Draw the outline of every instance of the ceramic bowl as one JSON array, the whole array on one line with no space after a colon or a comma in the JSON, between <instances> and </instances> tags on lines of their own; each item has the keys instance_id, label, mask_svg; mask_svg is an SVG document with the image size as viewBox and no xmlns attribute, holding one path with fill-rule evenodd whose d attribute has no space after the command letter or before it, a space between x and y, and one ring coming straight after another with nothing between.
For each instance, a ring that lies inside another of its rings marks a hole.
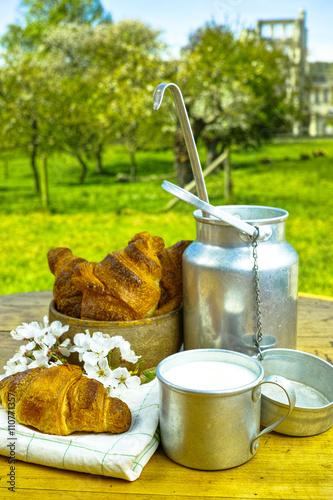
<instances>
[{"instance_id":1,"label":"ceramic bowl","mask_svg":"<svg viewBox=\"0 0 333 500\"><path fill-rule=\"evenodd\" d=\"M62 340L68 338L72 341L76 333L84 333L87 329L91 334L97 331L113 336L120 335L131 344L131 347L135 354L141 356L140 361L144 361L141 368L141 371L149 368L156 367L160 361L166 357L179 351L183 341L183 312L181 307L163 315L139 320L123 321L99 321L95 320L74 318L60 313L56 309L54 300L52 300L49 307L49 318L50 322L57 320L64 325L69 325L69 330L62 336ZM80 364L77 353L73 353L69 358L69 362L73 364Z\"/></svg>"}]
</instances>

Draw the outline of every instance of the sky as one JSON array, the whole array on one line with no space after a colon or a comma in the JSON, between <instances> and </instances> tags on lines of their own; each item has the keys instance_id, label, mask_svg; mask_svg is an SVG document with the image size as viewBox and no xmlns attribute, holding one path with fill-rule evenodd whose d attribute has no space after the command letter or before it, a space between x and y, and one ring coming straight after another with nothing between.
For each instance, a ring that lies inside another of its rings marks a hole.
<instances>
[{"instance_id":1,"label":"sky","mask_svg":"<svg viewBox=\"0 0 333 500\"><path fill-rule=\"evenodd\" d=\"M162 30L161 39L168 44L173 55L177 55L181 47L187 44L189 34L205 24L205 22L214 20L218 24L223 24L228 20L228 24L235 27L254 28L258 19L293 19L298 17L301 9L306 10L306 26L308 30L308 58L309 62L320 61L333 62L333 0L163 0L101 0L106 11L111 13L112 19L117 22L123 19L138 19L155 29ZM19 21L19 10L20 0L0 0L0 35L6 31L6 25Z\"/></svg>"}]
</instances>

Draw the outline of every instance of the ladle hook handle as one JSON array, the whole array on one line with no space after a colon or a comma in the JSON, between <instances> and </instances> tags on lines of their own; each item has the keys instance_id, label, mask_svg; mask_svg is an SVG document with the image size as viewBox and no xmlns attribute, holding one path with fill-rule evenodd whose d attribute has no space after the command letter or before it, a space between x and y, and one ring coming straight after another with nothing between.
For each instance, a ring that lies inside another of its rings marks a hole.
<instances>
[{"instance_id":1,"label":"ladle hook handle","mask_svg":"<svg viewBox=\"0 0 333 500\"><path fill-rule=\"evenodd\" d=\"M164 180L162 184L162 188L180 199L200 209L203 213L206 212L211 215L215 216L217 218L226 222L236 228L252 237L257 234L257 228L249 224L244 221L239 219L217 207L215 207L206 202L200 199L191 193L176 185L168 181ZM262 238L266 234L261 234L260 229L258 237Z\"/></svg>"},{"instance_id":2,"label":"ladle hook handle","mask_svg":"<svg viewBox=\"0 0 333 500\"><path fill-rule=\"evenodd\" d=\"M154 100L154 110L158 110L162 102L165 90L168 86L172 93L178 114L181 126L184 136L196 185L198 193L198 197L209 204L209 201L199 158L192 131L185 105L181 92L178 86L173 83L161 83L155 89L153 98Z\"/></svg>"}]
</instances>

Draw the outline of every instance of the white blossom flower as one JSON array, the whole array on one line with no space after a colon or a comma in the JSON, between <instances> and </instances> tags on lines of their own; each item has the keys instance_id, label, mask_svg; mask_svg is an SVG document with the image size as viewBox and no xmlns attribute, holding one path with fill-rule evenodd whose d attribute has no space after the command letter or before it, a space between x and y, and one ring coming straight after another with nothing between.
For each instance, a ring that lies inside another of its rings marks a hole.
<instances>
[{"instance_id":1,"label":"white blossom flower","mask_svg":"<svg viewBox=\"0 0 333 500\"><path fill-rule=\"evenodd\" d=\"M108 362L106 358L102 358L95 364L84 363L84 368L88 377L100 381L106 387L114 385L113 377L113 373L109 366Z\"/></svg>"},{"instance_id":2,"label":"white blossom flower","mask_svg":"<svg viewBox=\"0 0 333 500\"><path fill-rule=\"evenodd\" d=\"M19 349L24 348L24 352L26 352L28 354L32 352L35 348L36 346L36 342L34 341L30 341L25 345L21 345Z\"/></svg>"},{"instance_id":3,"label":"white blossom flower","mask_svg":"<svg viewBox=\"0 0 333 500\"><path fill-rule=\"evenodd\" d=\"M117 391L121 392L125 389L136 389L141 383L141 381L139 377L135 376L131 376L130 372L124 367L119 367L114 370L113 371L113 376L117 381L118 382Z\"/></svg>"},{"instance_id":4,"label":"white blossom flower","mask_svg":"<svg viewBox=\"0 0 333 500\"><path fill-rule=\"evenodd\" d=\"M118 348L120 347L122 341L124 341L123 337L119 335L115 336L110 337L110 341L111 349Z\"/></svg>"},{"instance_id":5,"label":"white blossom flower","mask_svg":"<svg viewBox=\"0 0 333 500\"><path fill-rule=\"evenodd\" d=\"M29 355L33 350L35 346L35 342L33 341L25 345L21 345L18 350L17 348L15 355L13 356L17 356L14 358L17 359L20 357L25 357ZM27 347L30 346L29 348Z\"/></svg>"},{"instance_id":6,"label":"white blossom flower","mask_svg":"<svg viewBox=\"0 0 333 500\"><path fill-rule=\"evenodd\" d=\"M44 367L49 367L49 358L46 353L45 351L41 350L37 351L34 351L33 354L35 358L36 359L29 364L29 368Z\"/></svg>"},{"instance_id":7,"label":"white blossom flower","mask_svg":"<svg viewBox=\"0 0 333 500\"><path fill-rule=\"evenodd\" d=\"M133 363L136 363L141 356L139 356L135 355L134 351L130 348L130 343L123 338L124 337L117 335L119 336L116 336L110 337L110 341L111 349L118 348L120 349L121 356L123 360Z\"/></svg>"},{"instance_id":8,"label":"white blossom flower","mask_svg":"<svg viewBox=\"0 0 333 500\"><path fill-rule=\"evenodd\" d=\"M7 361L7 365L4 366L6 376L8 376L28 369L28 359L30 359L25 356L22 356L21 352L17 352L11 359Z\"/></svg>"},{"instance_id":9,"label":"white blossom flower","mask_svg":"<svg viewBox=\"0 0 333 500\"><path fill-rule=\"evenodd\" d=\"M4 368L7 376L30 368L43 367L50 367L63 364L62 360L58 356L69 356L71 352L78 352L80 361L84 361L84 367L85 375L101 382L106 388L109 395L118 395L129 389L136 389L141 383L140 378L130 373L126 368L120 367L113 370L109 365L108 354L117 348L120 352L120 359L133 363L136 363L141 356L136 356L129 343L121 336L112 336L95 331L91 336L89 330L84 333L79 333L74 336L74 346L68 338L60 343L59 337L69 329L69 325L63 326L58 320L49 324L48 316L44 316L43 323L33 322L29 324L23 323L10 333L13 338L19 340L28 340L27 345L21 345L13 357L9 360Z\"/></svg>"},{"instance_id":10,"label":"white blossom flower","mask_svg":"<svg viewBox=\"0 0 333 500\"><path fill-rule=\"evenodd\" d=\"M83 359L83 354L91 349L90 347L91 337L88 329L85 334L81 333L79 333L75 335L73 340L74 344L71 348L71 352L77 352L79 355L79 360L82 361Z\"/></svg>"},{"instance_id":11,"label":"white blossom flower","mask_svg":"<svg viewBox=\"0 0 333 500\"><path fill-rule=\"evenodd\" d=\"M87 351L82 354L82 360L90 365L95 366L97 365L99 360L104 359L107 357L105 355L103 356L97 353L91 352L92 351Z\"/></svg>"},{"instance_id":12,"label":"white blossom flower","mask_svg":"<svg viewBox=\"0 0 333 500\"><path fill-rule=\"evenodd\" d=\"M137 356L134 351L130 348L130 343L122 338L119 347L121 354L122 359L129 362L134 363L136 363L141 356Z\"/></svg>"},{"instance_id":13,"label":"white blossom flower","mask_svg":"<svg viewBox=\"0 0 333 500\"><path fill-rule=\"evenodd\" d=\"M13 361L20 361L22 357L23 358L26 357L25 354L24 346L20 346L20 348L19 348L11 359Z\"/></svg>"},{"instance_id":14,"label":"white blossom flower","mask_svg":"<svg viewBox=\"0 0 333 500\"><path fill-rule=\"evenodd\" d=\"M64 333L68 331L69 327L69 325L64 325L64 327L60 321L53 321L48 328L48 332L57 338L58 338Z\"/></svg>"},{"instance_id":15,"label":"white blossom flower","mask_svg":"<svg viewBox=\"0 0 333 500\"><path fill-rule=\"evenodd\" d=\"M57 341L56 337L51 334L47 332L47 333L40 336L41 337L36 338L36 342L40 347L44 348L44 346L47 346L49 349L52 348Z\"/></svg>"},{"instance_id":16,"label":"white blossom flower","mask_svg":"<svg viewBox=\"0 0 333 500\"><path fill-rule=\"evenodd\" d=\"M14 339L19 340L34 339L36 335L39 335L46 332L46 328L43 329L39 323L37 322L31 322L30 324L24 323L23 323L14 330L10 332L11 335Z\"/></svg>"},{"instance_id":17,"label":"white blossom flower","mask_svg":"<svg viewBox=\"0 0 333 500\"><path fill-rule=\"evenodd\" d=\"M17 330L12 330L10 333L13 339L18 340L24 340L28 339L27 335L28 335L24 326L19 326L15 329Z\"/></svg>"},{"instance_id":18,"label":"white blossom flower","mask_svg":"<svg viewBox=\"0 0 333 500\"><path fill-rule=\"evenodd\" d=\"M99 348L97 344L96 345L92 345L93 351L87 351L82 354L82 359L84 362L88 362L89 364L96 365L97 362L101 359L106 358L110 350L107 345L101 345Z\"/></svg>"},{"instance_id":19,"label":"white blossom flower","mask_svg":"<svg viewBox=\"0 0 333 500\"><path fill-rule=\"evenodd\" d=\"M113 344L112 339L108 334L104 334L101 332L94 332L91 339L90 346L91 351L95 353L99 356L104 357L113 349Z\"/></svg>"},{"instance_id":20,"label":"white blossom flower","mask_svg":"<svg viewBox=\"0 0 333 500\"><path fill-rule=\"evenodd\" d=\"M70 357L71 350L71 346L70 339L65 339L58 347L59 352L64 356L68 357L69 355Z\"/></svg>"},{"instance_id":21,"label":"white blossom flower","mask_svg":"<svg viewBox=\"0 0 333 500\"><path fill-rule=\"evenodd\" d=\"M44 328L47 329L48 329L49 323L49 319L47 315L46 314L43 318ZM40 322L40 326L41 330L43 328L43 324L41 323Z\"/></svg>"}]
</instances>

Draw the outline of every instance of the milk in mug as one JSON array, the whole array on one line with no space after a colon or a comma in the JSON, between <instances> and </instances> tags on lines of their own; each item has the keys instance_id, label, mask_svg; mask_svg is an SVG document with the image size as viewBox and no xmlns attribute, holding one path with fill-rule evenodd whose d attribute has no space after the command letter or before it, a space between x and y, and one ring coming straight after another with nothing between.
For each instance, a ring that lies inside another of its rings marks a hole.
<instances>
[{"instance_id":1,"label":"milk in mug","mask_svg":"<svg viewBox=\"0 0 333 500\"><path fill-rule=\"evenodd\" d=\"M236 389L249 384L256 380L257 376L253 371L243 366L234 363L210 360L194 361L177 365L164 372L163 376L168 382L189 390L210 391L219 391Z\"/></svg>"}]
</instances>

